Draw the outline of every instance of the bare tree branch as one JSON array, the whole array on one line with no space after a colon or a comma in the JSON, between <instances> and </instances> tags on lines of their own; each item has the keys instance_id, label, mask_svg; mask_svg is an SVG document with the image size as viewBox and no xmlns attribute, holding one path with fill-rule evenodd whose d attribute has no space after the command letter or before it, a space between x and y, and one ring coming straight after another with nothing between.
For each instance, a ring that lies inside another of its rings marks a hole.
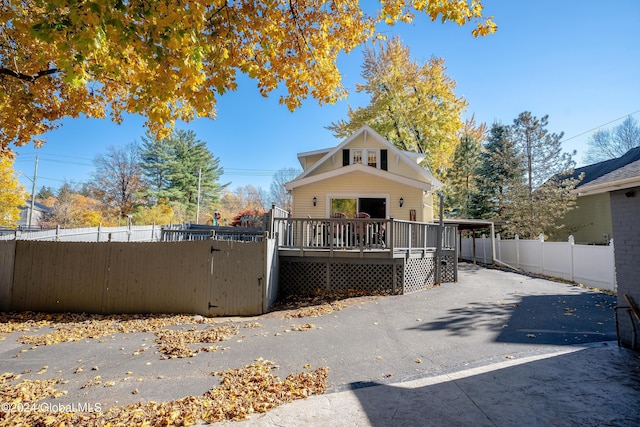
<instances>
[{"instance_id":1,"label":"bare tree branch","mask_svg":"<svg viewBox=\"0 0 640 427\"><path fill-rule=\"evenodd\" d=\"M49 75L54 74L60 71L59 69L55 68L44 70L32 75L22 73L15 71L2 67L0 70L0 75L6 75L31 83L35 82L38 78Z\"/></svg>"}]
</instances>

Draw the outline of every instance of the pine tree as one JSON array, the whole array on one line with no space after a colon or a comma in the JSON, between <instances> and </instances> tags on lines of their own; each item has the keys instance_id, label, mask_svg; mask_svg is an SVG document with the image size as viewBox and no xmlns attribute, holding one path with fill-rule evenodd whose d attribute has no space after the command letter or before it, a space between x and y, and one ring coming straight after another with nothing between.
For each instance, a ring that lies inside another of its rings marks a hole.
<instances>
[{"instance_id":1,"label":"pine tree","mask_svg":"<svg viewBox=\"0 0 640 427\"><path fill-rule=\"evenodd\" d=\"M204 206L218 200L221 192L228 184L220 185L219 180L223 172L219 158L215 157L207 147L204 141L197 139L193 131L176 130L170 137L165 140L147 136L142 147L142 164L143 172L150 186L148 196L157 200L166 199L181 213L190 217L195 213L198 200L198 180L200 175L200 205Z\"/></svg>"},{"instance_id":2,"label":"pine tree","mask_svg":"<svg viewBox=\"0 0 640 427\"><path fill-rule=\"evenodd\" d=\"M147 134L141 138L143 143L140 146L140 163L147 186L147 196L155 199L155 203L159 199L168 198L168 194L165 193L170 185L169 178L171 171L171 162L173 158L173 151L170 138L159 139Z\"/></svg>"},{"instance_id":3,"label":"pine tree","mask_svg":"<svg viewBox=\"0 0 640 427\"><path fill-rule=\"evenodd\" d=\"M446 202L455 217L464 218L468 218L473 216L472 207L472 196L477 193L477 173L481 163L481 151L480 143L469 134L465 134L461 139L455 151L452 166L448 171L446 175L446 182L447 186L446 195Z\"/></svg>"},{"instance_id":4,"label":"pine tree","mask_svg":"<svg viewBox=\"0 0 640 427\"><path fill-rule=\"evenodd\" d=\"M522 167L522 159L513 143L509 137L509 127L495 122L490 129L489 136L482 152L480 164L476 174L478 191L471 196L470 206L471 216L475 218L495 219L502 220L506 219L510 195L517 193L523 184L524 171Z\"/></svg>"},{"instance_id":5,"label":"pine tree","mask_svg":"<svg viewBox=\"0 0 640 427\"><path fill-rule=\"evenodd\" d=\"M571 154L562 152L561 141L563 134L550 133L546 128L548 124L548 115L538 119L529 112L523 112L515 120L510 129L510 137L515 147L521 154L525 171L525 190L512 194L511 206L507 228L511 232L526 238L535 238L541 233L548 233L561 226L556 223L556 219L562 218L567 211L573 207L576 196L571 192L580 180L567 178L575 164Z\"/></svg>"}]
</instances>

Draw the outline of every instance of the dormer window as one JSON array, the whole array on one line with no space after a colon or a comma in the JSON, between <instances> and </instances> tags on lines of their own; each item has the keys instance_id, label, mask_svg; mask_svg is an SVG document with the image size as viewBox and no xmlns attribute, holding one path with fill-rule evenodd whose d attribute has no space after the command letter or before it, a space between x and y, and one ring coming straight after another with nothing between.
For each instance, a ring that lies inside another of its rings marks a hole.
<instances>
[{"instance_id":1,"label":"dormer window","mask_svg":"<svg viewBox=\"0 0 640 427\"><path fill-rule=\"evenodd\" d=\"M379 162L378 164L379 154L379 149L351 149L351 159L350 164L365 164L372 167L379 168Z\"/></svg>"},{"instance_id":2,"label":"dormer window","mask_svg":"<svg viewBox=\"0 0 640 427\"><path fill-rule=\"evenodd\" d=\"M378 150L366 150L367 152L367 164L370 166L378 168Z\"/></svg>"},{"instance_id":3,"label":"dormer window","mask_svg":"<svg viewBox=\"0 0 640 427\"><path fill-rule=\"evenodd\" d=\"M343 167L352 164L364 164L378 169L387 170L387 149L382 149L357 148L353 149L343 149Z\"/></svg>"},{"instance_id":4,"label":"dormer window","mask_svg":"<svg viewBox=\"0 0 640 427\"><path fill-rule=\"evenodd\" d=\"M361 149L354 149L350 152L352 153L351 164L362 164L363 162L363 150Z\"/></svg>"}]
</instances>

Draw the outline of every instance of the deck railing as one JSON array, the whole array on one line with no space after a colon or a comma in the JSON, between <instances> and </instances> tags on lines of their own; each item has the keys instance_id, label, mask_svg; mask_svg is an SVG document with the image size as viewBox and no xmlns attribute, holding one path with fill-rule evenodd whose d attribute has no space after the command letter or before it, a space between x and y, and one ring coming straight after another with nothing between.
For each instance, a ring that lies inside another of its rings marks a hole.
<instances>
[{"instance_id":1,"label":"deck railing","mask_svg":"<svg viewBox=\"0 0 640 427\"><path fill-rule=\"evenodd\" d=\"M388 251L392 253L396 251L435 250L437 245L438 224L403 221L393 219L333 218L273 218L273 237L277 238L278 246L285 249L314 250L330 250ZM450 249L455 248L456 242L455 226L445 226L443 230L443 249Z\"/></svg>"}]
</instances>

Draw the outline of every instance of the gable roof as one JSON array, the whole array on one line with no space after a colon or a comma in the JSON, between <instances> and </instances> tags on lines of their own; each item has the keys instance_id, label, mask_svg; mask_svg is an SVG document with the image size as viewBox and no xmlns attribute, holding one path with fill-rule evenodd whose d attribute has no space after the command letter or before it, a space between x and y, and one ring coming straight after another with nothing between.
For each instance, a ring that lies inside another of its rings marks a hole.
<instances>
[{"instance_id":1,"label":"gable roof","mask_svg":"<svg viewBox=\"0 0 640 427\"><path fill-rule=\"evenodd\" d=\"M44 212L48 212L52 209L51 208L45 205L38 202L34 202L34 210L36 210ZM31 207L31 201L27 200L24 206L20 207L20 209L30 209Z\"/></svg>"},{"instance_id":2,"label":"gable roof","mask_svg":"<svg viewBox=\"0 0 640 427\"><path fill-rule=\"evenodd\" d=\"M299 154L298 157L311 155L325 153L325 155L313 165L307 169L294 180L285 185L287 189L295 188L299 185L293 183L306 178L316 169L327 161L351 142L363 134L373 138L379 143L387 148L389 152L395 154L412 168L435 188L439 188L444 185L432 175L430 171L422 167L418 164L425 156L419 153L410 153L400 150L370 127L365 125L335 147L331 149L318 150ZM335 174L342 174L339 171ZM387 173L385 170L380 172Z\"/></svg>"},{"instance_id":3,"label":"gable roof","mask_svg":"<svg viewBox=\"0 0 640 427\"><path fill-rule=\"evenodd\" d=\"M630 150L622 156L618 158L612 159L575 169L569 178L577 178L584 172L584 177L576 188L582 194L582 187L612 172L620 169L636 161L640 160L640 147L637 147Z\"/></svg>"}]
</instances>

